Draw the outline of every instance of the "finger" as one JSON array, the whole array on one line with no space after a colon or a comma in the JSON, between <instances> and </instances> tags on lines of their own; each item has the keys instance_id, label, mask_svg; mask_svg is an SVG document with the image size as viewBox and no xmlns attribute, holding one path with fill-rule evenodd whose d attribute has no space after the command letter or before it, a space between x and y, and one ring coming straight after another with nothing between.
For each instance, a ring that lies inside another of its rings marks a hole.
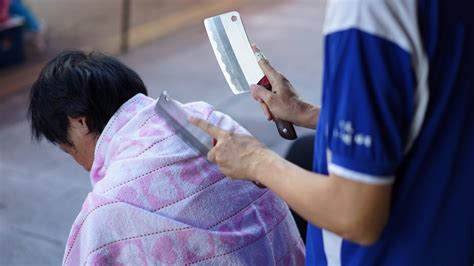
<instances>
[{"instance_id":1,"label":"finger","mask_svg":"<svg viewBox=\"0 0 474 266\"><path fill-rule=\"evenodd\" d=\"M264 73L272 83L277 80L280 74L280 73L273 68L266 57L264 55L262 51L258 48L256 44L252 44L252 49L257 59L258 63L260 67Z\"/></svg>"},{"instance_id":2,"label":"finger","mask_svg":"<svg viewBox=\"0 0 474 266\"><path fill-rule=\"evenodd\" d=\"M269 109L268 110L268 106L261 100L260 105L268 121L271 121L272 119L272 115Z\"/></svg>"},{"instance_id":3,"label":"finger","mask_svg":"<svg viewBox=\"0 0 474 266\"><path fill-rule=\"evenodd\" d=\"M212 149L208 152L207 157L208 161L211 161L209 162L215 163L216 161L216 156L215 149Z\"/></svg>"},{"instance_id":4,"label":"finger","mask_svg":"<svg viewBox=\"0 0 474 266\"><path fill-rule=\"evenodd\" d=\"M270 98L273 97L273 93L269 91L265 88L263 86L257 85L252 85L250 86L252 97L258 101L260 99L262 100L268 105L270 101Z\"/></svg>"},{"instance_id":5,"label":"finger","mask_svg":"<svg viewBox=\"0 0 474 266\"><path fill-rule=\"evenodd\" d=\"M195 117L191 116L189 117L188 118L189 122L206 132L211 136L216 139L219 139L225 132L225 131L202 119Z\"/></svg>"},{"instance_id":6,"label":"finger","mask_svg":"<svg viewBox=\"0 0 474 266\"><path fill-rule=\"evenodd\" d=\"M271 93L267 90L261 86L257 85L252 85L251 88L253 98L260 103L260 105L268 121L272 120L273 115L272 114L268 106L262 98L267 98L267 102L268 100L268 98L271 97ZM263 91L261 92L258 90L262 90L260 89L263 88Z\"/></svg>"}]
</instances>

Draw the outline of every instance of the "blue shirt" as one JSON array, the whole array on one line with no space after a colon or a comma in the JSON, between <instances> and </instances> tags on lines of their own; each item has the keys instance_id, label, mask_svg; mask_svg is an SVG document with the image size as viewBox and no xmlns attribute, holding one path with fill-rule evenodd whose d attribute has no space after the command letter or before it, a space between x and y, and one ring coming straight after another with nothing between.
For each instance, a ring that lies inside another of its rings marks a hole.
<instances>
[{"instance_id":1,"label":"blue shirt","mask_svg":"<svg viewBox=\"0 0 474 266\"><path fill-rule=\"evenodd\" d=\"M379 240L371 246L362 246L343 239L328 231L309 224L307 238L307 265L473 265L474 261L474 0L331 0L328 5L324 29L325 39L324 79L322 105L315 143L314 170L325 175L331 173L359 182L376 185L393 184L392 198L389 219Z\"/></svg>"}]
</instances>

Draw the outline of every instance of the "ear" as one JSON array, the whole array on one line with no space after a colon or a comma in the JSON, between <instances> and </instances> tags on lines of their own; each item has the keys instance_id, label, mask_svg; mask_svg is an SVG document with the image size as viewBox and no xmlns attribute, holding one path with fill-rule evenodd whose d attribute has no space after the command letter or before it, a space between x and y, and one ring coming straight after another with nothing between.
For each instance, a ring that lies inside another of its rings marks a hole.
<instances>
[{"instance_id":1,"label":"ear","mask_svg":"<svg viewBox=\"0 0 474 266\"><path fill-rule=\"evenodd\" d=\"M70 125L70 127L78 130L82 133L87 134L90 132L86 121L86 117L80 117L76 118L68 117Z\"/></svg>"}]
</instances>

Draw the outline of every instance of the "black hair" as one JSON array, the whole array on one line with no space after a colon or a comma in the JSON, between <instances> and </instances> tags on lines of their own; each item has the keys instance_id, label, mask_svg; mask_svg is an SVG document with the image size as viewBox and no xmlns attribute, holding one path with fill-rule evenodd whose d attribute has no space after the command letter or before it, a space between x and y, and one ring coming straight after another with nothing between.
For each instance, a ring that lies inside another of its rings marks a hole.
<instances>
[{"instance_id":1,"label":"black hair","mask_svg":"<svg viewBox=\"0 0 474 266\"><path fill-rule=\"evenodd\" d=\"M74 118L85 117L87 125L91 133L99 135L103 130L109 120L119 108L124 103L138 93L147 94L147 89L138 74L114 58L97 52L85 53L81 51L64 51L46 64L31 89L28 115L31 125L32 139L39 141L44 137L53 144L62 144L73 145L68 137L69 122L68 117Z\"/></svg>"}]
</instances>

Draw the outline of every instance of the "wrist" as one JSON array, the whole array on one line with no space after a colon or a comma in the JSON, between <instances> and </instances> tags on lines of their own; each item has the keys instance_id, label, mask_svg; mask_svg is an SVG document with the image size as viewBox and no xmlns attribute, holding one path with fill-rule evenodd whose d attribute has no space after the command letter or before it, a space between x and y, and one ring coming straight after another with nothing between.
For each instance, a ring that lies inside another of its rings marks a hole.
<instances>
[{"instance_id":1,"label":"wrist","mask_svg":"<svg viewBox=\"0 0 474 266\"><path fill-rule=\"evenodd\" d=\"M273 166L273 164L276 158L280 157L275 153L267 148L262 147L262 148L257 149L255 158L256 158L253 162L251 171L252 175L252 180L257 182L259 183L263 183L267 175L272 172Z\"/></svg>"},{"instance_id":2,"label":"wrist","mask_svg":"<svg viewBox=\"0 0 474 266\"><path fill-rule=\"evenodd\" d=\"M299 126L307 128L314 129L316 126L319 117L319 113L320 107L304 102L301 102L300 107L300 112L299 118L300 118L297 124Z\"/></svg>"}]
</instances>

